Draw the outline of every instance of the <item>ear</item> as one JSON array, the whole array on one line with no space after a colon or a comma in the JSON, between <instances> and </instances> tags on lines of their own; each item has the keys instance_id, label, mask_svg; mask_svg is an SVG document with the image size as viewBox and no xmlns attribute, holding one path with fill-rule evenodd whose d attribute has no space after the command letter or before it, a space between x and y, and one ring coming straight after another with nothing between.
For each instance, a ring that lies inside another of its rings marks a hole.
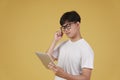
<instances>
[{"instance_id":1,"label":"ear","mask_svg":"<svg viewBox=\"0 0 120 80\"><path fill-rule=\"evenodd\" d=\"M76 22L78 26L79 24L81 23L77 21L78 22Z\"/></svg>"},{"instance_id":2,"label":"ear","mask_svg":"<svg viewBox=\"0 0 120 80\"><path fill-rule=\"evenodd\" d=\"M80 27L80 22L76 22L77 27L81 28Z\"/></svg>"}]
</instances>

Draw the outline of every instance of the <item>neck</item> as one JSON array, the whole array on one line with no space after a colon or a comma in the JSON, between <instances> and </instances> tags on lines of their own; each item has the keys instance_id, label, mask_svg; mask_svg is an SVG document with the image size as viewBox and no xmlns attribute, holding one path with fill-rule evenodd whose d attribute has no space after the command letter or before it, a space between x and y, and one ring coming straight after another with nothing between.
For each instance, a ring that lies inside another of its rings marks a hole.
<instances>
[{"instance_id":1,"label":"neck","mask_svg":"<svg viewBox=\"0 0 120 80\"><path fill-rule=\"evenodd\" d=\"M80 33L79 34L75 36L70 38L71 41L74 42L79 40L83 38L82 37Z\"/></svg>"}]
</instances>

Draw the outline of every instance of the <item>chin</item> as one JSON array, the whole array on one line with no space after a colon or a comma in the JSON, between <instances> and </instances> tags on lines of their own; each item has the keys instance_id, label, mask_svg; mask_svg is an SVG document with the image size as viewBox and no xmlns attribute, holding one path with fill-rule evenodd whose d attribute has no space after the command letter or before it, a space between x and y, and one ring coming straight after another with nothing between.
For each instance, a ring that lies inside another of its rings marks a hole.
<instances>
[{"instance_id":1,"label":"chin","mask_svg":"<svg viewBox=\"0 0 120 80\"><path fill-rule=\"evenodd\" d=\"M67 35L68 38L73 38L73 36L71 35Z\"/></svg>"}]
</instances>

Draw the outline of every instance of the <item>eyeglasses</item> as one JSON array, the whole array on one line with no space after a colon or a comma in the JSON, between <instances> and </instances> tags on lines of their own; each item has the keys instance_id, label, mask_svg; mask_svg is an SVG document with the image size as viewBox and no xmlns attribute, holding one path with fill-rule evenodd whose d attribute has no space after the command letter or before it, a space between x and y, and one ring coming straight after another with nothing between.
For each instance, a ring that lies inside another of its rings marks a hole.
<instances>
[{"instance_id":1,"label":"eyeglasses","mask_svg":"<svg viewBox=\"0 0 120 80\"><path fill-rule=\"evenodd\" d=\"M61 31L65 32L66 28L68 31L71 29L71 25L76 22L69 22L71 23L67 23L67 24L62 26L61 28L60 26Z\"/></svg>"}]
</instances>

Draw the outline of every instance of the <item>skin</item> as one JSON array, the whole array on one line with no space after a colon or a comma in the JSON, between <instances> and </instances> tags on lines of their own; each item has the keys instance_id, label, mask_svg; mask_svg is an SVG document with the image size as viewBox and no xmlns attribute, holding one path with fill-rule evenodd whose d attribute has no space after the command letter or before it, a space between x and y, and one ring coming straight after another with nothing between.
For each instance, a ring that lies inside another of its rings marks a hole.
<instances>
[{"instance_id":1,"label":"skin","mask_svg":"<svg viewBox=\"0 0 120 80\"><path fill-rule=\"evenodd\" d=\"M61 34L63 33L73 42L74 42L78 40L82 39L82 37L80 33L80 23L78 22L71 24L71 29L69 30L65 29L65 31L63 32L60 30L55 33L53 41L48 51L47 50L47 54L54 60L58 60L56 59L52 56L52 54L54 49L58 41L62 38ZM54 63L49 63L48 67L49 67L50 70L54 72L55 75L66 79L67 80L90 80L90 76L91 76L92 69L87 68L83 68L82 70L82 74L78 75L75 75L69 74L62 69L62 68L53 64ZM67 22L62 26L64 26L69 22Z\"/></svg>"}]
</instances>

